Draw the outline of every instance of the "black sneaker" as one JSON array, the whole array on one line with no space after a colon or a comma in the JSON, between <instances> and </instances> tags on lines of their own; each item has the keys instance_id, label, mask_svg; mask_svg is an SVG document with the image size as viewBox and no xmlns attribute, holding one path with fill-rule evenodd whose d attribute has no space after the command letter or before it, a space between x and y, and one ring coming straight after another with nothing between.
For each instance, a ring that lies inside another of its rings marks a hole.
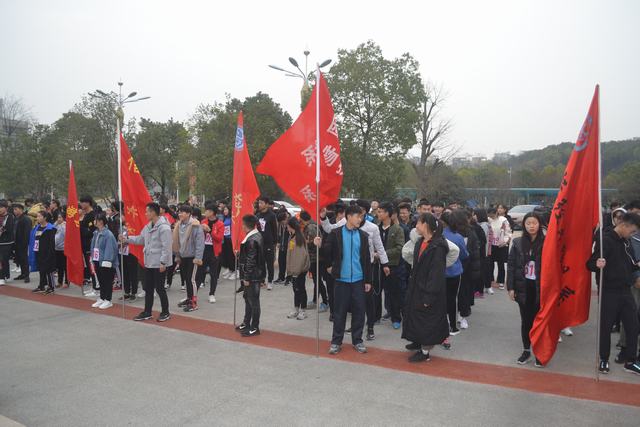
<instances>
[{"instance_id":1,"label":"black sneaker","mask_svg":"<svg viewBox=\"0 0 640 427\"><path fill-rule=\"evenodd\" d=\"M235 329L235 330L239 332L243 332L246 328L247 330L247 324L246 326L243 322L242 324L236 326Z\"/></svg>"},{"instance_id":2,"label":"black sneaker","mask_svg":"<svg viewBox=\"0 0 640 427\"><path fill-rule=\"evenodd\" d=\"M38 288L33 289L32 292L33 293L43 293L45 291L44 288L36 287Z\"/></svg>"},{"instance_id":3,"label":"black sneaker","mask_svg":"<svg viewBox=\"0 0 640 427\"><path fill-rule=\"evenodd\" d=\"M391 316L390 313L385 313L382 317L382 321L386 321L390 319Z\"/></svg>"},{"instance_id":4,"label":"black sneaker","mask_svg":"<svg viewBox=\"0 0 640 427\"><path fill-rule=\"evenodd\" d=\"M190 302L191 301L186 298L182 300L176 305L180 308L182 308L188 305Z\"/></svg>"},{"instance_id":5,"label":"black sneaker","mask_svg":"<svg viewBox=\"0 0 640 427\"><path fill-rule=\"evenodd\" d=\"M620 325L618 324L614 324L612 328L612 333L619 333L620 331Z\"/></svg>"},{"instance_id":6,"label":"black sneaker","mask_svg":"<svg viewBox=\"0 0 640 427\"><path fill-rule=\"evenodd\" d=\"M429 361L430 359L430 355L429 353L425 354L420 350L408 358L409 362L416 363L420 362Z\"/></svg>"},{"instance_id":7,"label":"black sneaker","mask_svg":"<svg viewBox=\"0 0 640 427\"><path fill-rule=\"evenodd\" d=\"M198 305L193 303L188 303L190 304L185 305L183 309L184 312L190 312L198 310Z\"/></svg>"},{"instance_id":8,"label":"black sneaker","mask_svg":"<svg viewBox=\"0 0 640 427\"><path fill-rule=\"evenodd\" d=\"M460 332L461 331L457 328L450 328L450 334L451 336L455 336L459 334Z\"/></svg>"},{"instance_id":9,"label":"black sneaker","mask_svg":"<svg viewBox=\"0 0 640 427\"><path fill-rule=\"evenodd\" d=\"M16 276L13 280L23 280L27 277L21 274L18 276Z\"/></svg>"},{"instance_id":10,"label":"black sneaker","mask_svg":"<svg viewBox=\"0 0 640 427\"><path fill-rule=\"evenodd\" d=\"M45 295L53 294L54 292L54 288L48 287L50 288L47 288L44 292Z\"/></svg>"},{"instance_id":11,"label":"black sneaker","mask_svg":"<svg viewBox=\"0 0 640 427\"><path fill-rule=\"evenodd\" d=\"M281 285L285 283L285 280L283 279L278 279L273 281L273 284L276 284Z\"/></svg>"},{"instance_id":12,"label":"black sneaker","mask_svg":"<svg viewBox=\"0 0 640 427\"><path fill-rule=\"evenodd\" d=\"M538 360L536 357L534 366L537 368L544 368L544 366L539 359Z\"/></svg>"},{"instance_id":13,"label":"black sneaker","mask_svg":"<svg viewBox=\"0 0 640 427\"><path fill-rule=\"evenodd\" d=\"M375 340L375 334L373 329L371 329L367 331L366 338L367 341L371 341Z\"/></svg>"},{"instance_id":14,"label":"black sneaker","mask_svg":"<svg viewBox=\"0 0 640 427\"><path fill-rule=\"evenodd\" d=\"M609 363L608 361L601 360L599 366L599 372L603 374L609 374L610 370Z\"/></svg>"},{"instance_id":15,"label":"black sneaker","mask_svg":"<svg viewBox=\"0 0 640 427\"><path fill-rule=\"evenodd\" d=\"M27 277L24 279L24 283L30 283L30 279L31 278Z\"/></svg>"},{"instance_id":16,"label":"black sneaker","mask_svg":"<svg viewBox=\"0 0 640 427\"><path fill-rule=\"evenodd\" d=\"M405 346L406 349L412 351L420 350L421 349L421 345L416 343L410 343Z\"/></svg>"},{"instance_id":17,"label":"black sneaker","mask_svg":"<svg viewBox=\"0 0 640 427\"><path fill-rule=\"evenodd\" d=\"M168 313L161 313L157 319L157 322L164 322L170 319L171 316L170 313L166 312Z\"/></svg>"},{"instance_id":18,"label":"black sneaker","mask_svg":"<svg viewBox=\"0 0 640 427\"><path fill-rule=\"evenodd\" d=\"M517 359L517 363L521 365L524 365L528 363L531 356L531 352L528 350L524 350L520 357Z\"/></svg>"},{"instance_id":19,"label":"black sneaker","mask_svg":"<svg viewBox=\"0 0 640 427\"><path fill-rule=\"evenodd\" d=\"M133 318L134 321L141 321L148 320L152 318L152 315L149 313L142 312Z\"/></svg>"},{"instance_id":20,"label":"black sneaker","mask_svg":"<svg viewBox=\"0 0 640 427\"><path fill-rule=\"evenodd\" d=\"M351 334L352 330L351 328L347 328L346 330L345 328L345 334Z\"/></svg>"},{"instance_id":21,"label":"black sneaker","mask_svg":"<svg viewBox=\"0 0 640 427\"><path fill-rule=\"evenodd\" d=\"M624 370L627 372L633 373L639 375L640 375L640 364L637 363L639 362L634 362L632 363L626 363L624 366Z\"/></svg>"},{"instance_id":22,"label":"black sneaker","mask_svg":"<svg viewBox=\"0 0 640 427\"><path fill-rule=\"evenodd\" d=\"M131 294L128 299L129 302L133 302L137 300L137 298L135 294Z\"/></svg>"},{"instance_id":23,"label":"black sneaker","mask_svg":"<svg viewBox=\"0 0 640 427\"><path fill-rule=\"evenodd\" d=\"M615 363L618 364L622 364L626 362L626 359L624 355L625 350L624 347L621 347L621 351L617 354L614 360Z\"/></svg>"},{"instance_id":24,"label":"black sneaker","mask_svg":"<svg viewBox=\"0 0 640 427\"><path fill-rule=\"evenodd\" d=\"M129 300L130 296L129 294L126 294L121 297L117 299L121 301L124 300Z\"/></svg>"},{"instance_id":25,"label":"black sneaker","mask_svg":"<svg viewBox=\"0 0 640 427\"><path fill-rule=\"evenodd\" d=\"M241 335L244 337L248 337L260 335L260 331L259 328L252 329L250 328L246 328L242 331Z\"/></svg>"}]
</instances>

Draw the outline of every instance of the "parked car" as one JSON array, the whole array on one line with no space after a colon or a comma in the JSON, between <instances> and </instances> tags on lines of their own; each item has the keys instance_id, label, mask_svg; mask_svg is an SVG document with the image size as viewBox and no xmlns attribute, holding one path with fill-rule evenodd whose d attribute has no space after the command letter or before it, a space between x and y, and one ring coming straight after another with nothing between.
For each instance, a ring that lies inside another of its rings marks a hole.
<instances>
[{"instance_id":1,"label":"parked car","mask_svg":"<svg viewBox=\"0 0 640 427\"><path fill-rule=\"evenodd\" d=\"M285 201L274 201L274 206L277 208L283 207L288 211L291 216L296 216L301 212L301 208Z\"/></svg>"},{"instance_id":2,"label":"parked car","mask_svg":"<svg viewBox=\"0 0 640 427\"><path fill-rule=\"evenodd\" d=\"M513 221L513 228L517 230L522 229L522 225L523 218L526 214L535 210L541 207L540 205L516 205L507 212Z\"/></svg>"}]
</instances>

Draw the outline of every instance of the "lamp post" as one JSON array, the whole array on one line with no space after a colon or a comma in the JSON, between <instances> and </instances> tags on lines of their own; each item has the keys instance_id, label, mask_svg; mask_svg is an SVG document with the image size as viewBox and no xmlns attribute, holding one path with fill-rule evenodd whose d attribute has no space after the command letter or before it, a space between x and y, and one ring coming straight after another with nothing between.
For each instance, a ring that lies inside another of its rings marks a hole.
<instances>
[{"instance_id":1,"label":"lamp post","mask_svg":"<svg viewBox=\"0 0 640 427\"><path fill-rule=\"evenodd\" d=\"M303 81L303 85L301 89L301 109L303 109L311 93L311 86L310 82L313 78L314 72L308 73L308 57L310 53L308 48L303 51L305 58L305 70L303 72L298 62L295 58L291 57L288 58L290 64L295 67L297 71L293 71L274 65L269 65L270 68L283 72L288 77L301 78ZM331 63L331 59L327 59L318 65L319 69L325 67Z\"/></svg>"},{"instance_id":2,"label":"lamp post","mask_svg":"<svg viewBox=\"0 0 640 427\"><path fill-rule=\"evenodd\" d=\"M119 81L118 84L119 87L116 100L117 105L116 114L116 138L119 138L120 134L120 127L124 120L124 114L123 109L125 104L145 100L150 98L149 96L134 98L138 95L136 91L130 92L124 99L122 93L123 82ZM93 98L100 98L109 100L112 99L112 95L104 91L98 89L93 92L89 92L89 96ZM116 155L114 156L116 172L118 169L118 156L119 154L116 149ZM116 173L115 180L115 184L114 188L118 189L118 176Z\"/></svg>"}]
</instances>

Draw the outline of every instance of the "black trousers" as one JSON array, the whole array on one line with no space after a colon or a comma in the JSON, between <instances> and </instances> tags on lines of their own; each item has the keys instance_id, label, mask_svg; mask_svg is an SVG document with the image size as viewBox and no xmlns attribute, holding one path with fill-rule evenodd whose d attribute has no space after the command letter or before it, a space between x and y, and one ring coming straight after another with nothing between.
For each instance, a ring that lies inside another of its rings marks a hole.
<instances>
[{"instance_id":1,"label":"black trousers","mask_svg":"<svg viewBox=\"0 0 640 427\"><path fill-rule=\"evenodd\" d=\"M160 272L159 268L144 268L144 285L143 285L145 292L145 305L144 312L151 315L154 301L154 290L158 294L161 304L162 313L169 313L169 306L167 294L164 287L166 276L166 272Z\"/></svg>"},{"instance_id":2,"label":"black trousers","mask_svg":"<svg viewBox=\"0 0 640 427\"><path fill-rule=\"evenodd\" d=\"M10 279L10 260L12 248L12 245L0 245L0 279Z\"/></svg>"},{"instance_id":3,"label":"black trousers","mask_svg":"<svg viewBox=\"0 0 640 427\"><path fill-rule=\"evenodd\" d=\"M90 252L84 252L84 264L85 266L84 271L84 275L85 281L90 280L92 284L93 289L95 290L97 289L95 276L91 273L91 270L90 265L92 261L91 260L91 256Z\"/></svg>"},{"instance_id":4,"label":"black trousers","mask_svg":"<svg viewBox=\"0 0 640 427\"><path fill-rule=\"evenodd\" d=\"M371 290L365 295L366 323L369 330L373 329L376 322L380 320L382 316L382 303L383 281L382 277L384 276L381 265L377 263L372 264L373 277Z\"/></svg>"},{"instance_id":5,"label":"black trousers","mask_svg":"<svg viewBox=\"0 0 640 427\"><path fill-rule=\"evenodd\" d=\"M43 289L47 288L52 289L54 288L54 277L53 272L47 272L39 271L39 289Z\"/></svg>"},{"instance_id":6,"label":"black trousers","mask_svg":"<svg viewBox=\"0 0 640 427\"><path fill-rule=\"evenodd\" d=\"M334 305L334 315L332 339L331 344L341 345L343 340L347 314L348 310L351 309L352 316L351 320L352 338L352 344L355 345L362 342L362 337L365 321L365 299L364 282L346 283L335 280L334 293L335 298Z\"/></svg>"},{"instance_id":7,"label":"black trousers","mask_svg":"<svg viewBox=\"0 0 640 427\"><path fill-rule=\"evenodd\" d=\"M57 277L57 282L60 286L64 283L68 284L68 278L64 276L66 276L66 257L63 251L56 250L55 253L56 257Z\"/></svg>"},{"instance_id":8,"label":"black trousers","mask_svg":"<svg viewBox=\"0 0 640 427\"><path fill-rule=\"evenodd\" d=\"M525 302L518 301L521 320L521 336L524 350L530 350L531 341L529 336L536 315L539 310L539 306L537 303L536 286L535 281L527 279L525 284L526 288L525 297Z\"/></svg>"},{"instance_id":9,"label":"black trousers","mask_svg":"<svg viewBox=\"0 0 640 427\"><path fill-rule=\"evenodd\" d=\"M197 271L196 281L199 285L204 284L207 272L209 273L210 279L210 288L209 295L215 295L217 287L219 274L219 258L214 255L213 245L206 245L203 254L203 264ZM184 284L188 287L189 283L188 281ZM181 270L183 266L181 263Z\"/></svg>"},{"instance_id":10,"label":"black trousers","mask_svg":"<svg viewBox=\"0 0 640 427\"><path fill-rule=\"evenodd\" d=\"M231 238L224 238L222 246L221 261L221 266L231 271L235 271L235 257L232 244Z\"/></svg>"},{"instance_id":11,"label":"black trousers","mask_svg":"<svg viewBox=\"0 0 640 427\"><path fill-rule=\"evenodd\" d=\"M335 298L334 289L335 291L335 280L331 274L326 270L326 266L321 266L321 275L323 278L327 289L328 303L330 310L330 314L332 315L334 314Z\"/></svg>"},{"instance_id":12,"label":"black trousers","mask_svg":"<svg viewBox=\"0 0 640 427\"><path fill-rule=\"evenodd\" d=\"M287 254L286 250L287 248L286 245L283 251L281 247L278 251L278 266L279 264L278 276L277 280L280 281L284 281L286 278L286 264Z\"/></svg>"},{"instance_id":13,"label":"black trousers","mask_svg":"<svg viewBox=\"0 0 640 427\"><path fill-rule=\"evenodd\" d=\"M492 264L497 263L498 267L498 274L496 280L497 283L501 284L505 284L505 264L507 261L509 248L506 246L500 247L496 246L492 246L492 252L491 256ZM494 273L494 266L492 265L492 278Z\"/></svg>"},{"instance_id":14,"label":"black trousers","mask_svg":"<svg viewBox=\"0 0 640 427\"><path fill-rule=\"evenodd\" d=\"M166 274L166 281L167 285L171 286L173 281L173 277L175 273L177 267L176 263L175 256L172 256L172 265L167 267Z\"/></svg>"},{"instance_id":15,"label":"black trousers","mask_svg":"<svg viewBox=\"0 0 640 427\"><path fill-rule=\"evenodd\" d=\"M123 255L123 283L124 293L130 295L135 295L138 290L138 262L137 258L133 254Z\"/></svg>"},{"instance_id":16,"label":"black trousers","mask_svg":"<svg viewBox=\"0 0 640 427\"><path fill-rule=\"evenodd\" d=\"M402 279L401 275L404 274L402 266L390 266L390 273L387 277L383 272L381 276L382 284L385 295L385 303L388 299L388 309L392 322L401 322L402 320L401 309L403 305L402 293Z\"/></svg>"},{"instance_id":17,"label":"black trousers","mask_svg":"<svg viewBox=\"0 0 640 427\"><path fill-rule=\"evenodd\" d=\"M22 276L27 277L29 276L29 270L28 249L28 245L22 248L15 247L15 263L20 267ZM65 267L66 270L66 264Z\"/></svg>"},{"instance_id":18,"label":"black trousers","mask_svg":"<svg viewBox=\"0 0 640 427\"><path fill-rule=\"evenodd\" d=\"M196 301L198 285L196 278L200 269L196 269L197 266L193 263L194 257L190 257L188 258L182 258L180 261L180 272L181 282L185 283L186 287L187 295L187 300Z\"/></svg>"},{"instance_id":19,"label":"black trousers","mask_svg":"<svg viewBox=\"0 0 640 427\"><path fill-rule=\"evenodd\" d=\"M323 304L328 304L328 298L327 289L323 280L323 276L322 271L327 269L321 263L319 267L320 271L320 276L319 281L317 275L316 264L315 262L311 262L310 270L311 272L314 285L313 296L312 298L313 302L317 304L317 293L319 292ZM320 287L319 290L317 289L318 283Z\"/></svg>"},{"instance_id":20,"label":"black trousers","mask_svg":"<svg viewBox=\"0 0 640 427\"><path fill-rule=\"evenodd\" d=\"M97 263L94 263L97 278L100 285L100 299L105 300L111 301L112 296L113 283L116 269L112 268L108 268L97 266Z\"/></svg>"},{"instance_id":21,"label":"black trousers","mask_svg":"<svg viewBox=\"0 0 640 427\"><path fill-rule=\"evenodd\" d=\"M306 278L307 273L306 272L292 278L293 284L292 286L294 295L294 307L297 308L307 309L307 306Z\"/></svg>"},{"instance_id":22,"label":"black trousers","mask_svg":"<svg viewBox=\"0 0 640 427\"><path fill-rule=\"evenodd\" d=\"M474 297L475 285L472 279L471 270L465 270L461 277L460 288L458 294L458 310L462 317L469 317L471 314L471 306L474 305Z\"/></svg>"},{"instance_id":23,"label":"black trousers","mask_svg":"<svg viewBox=\"0 0 640 427\"><path fill-rule=\"evenodd\" d=\"M460 286L461 276L459 275L450 278L446 278L446 288L447 308L447 312L449 323L451 329L457 329L457 325L456 320L458 291Z\"/></svg>"},{"instance_id":24,"label":"black trousers","mask_svg":"<svg viewBox=\"0 0 640 427\"><path fill-rule=\"evenodd\" d=\"M275 249L275 245L265 245L263 250L264 254L265 261L267 273L267 280L269 283L273 282L274 276ZM281 268L286 271L286 261Z\"/></svg>"},{"instance_id":25,"label":"black trousers","mask_svg":"<svg viewBox=\"0 0 640 427\"><path fill-rule=\"evenodd\" d=\"M618 290L612 291L604 289L602 296L599 351L601 360L608 360L610 355L611 341L611 330L618 314L625 329L626 337L626 346L624 349L624 354L626 362L632 362L636 361L636 354L638 342L638 334L639 328L636 305L629 288L622 290Z\"/></svg>"},{"instance_id":26,"label":"black trousers","mask_svg":"<svg viewBox=\"0 0 640 427\"><path fill-rule=\"evenodd\" d=\"M243 297L245 301L245 313L243 323L253 329L259 329L259 324L261 311L260 304L260 282L250 282L249 286L244 287Z\"/></svg>"}]
</instances>

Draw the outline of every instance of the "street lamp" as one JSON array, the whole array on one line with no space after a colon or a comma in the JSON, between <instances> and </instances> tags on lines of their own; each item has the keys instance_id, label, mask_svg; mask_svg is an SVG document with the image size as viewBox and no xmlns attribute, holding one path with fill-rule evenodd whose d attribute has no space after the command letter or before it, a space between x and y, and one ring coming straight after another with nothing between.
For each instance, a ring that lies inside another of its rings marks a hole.
<instances>
[{"instance_id":1,"label":"street lamp","mask_svg":"<svg viewBox=\"0 0 640 427\"><path fill-rule=\"evenodd\" d=\"M308 73L308 57L310 53L308 48L303 51L305 58L305 70L303 72L298 62L295 58L291 57L288 58L290 64L294 66L297 71L293 71L274 65L269 65L270 68L283 72L287 77L302 78L304 83L301 92L301 109L304 108L305 99L310 94L311 90L310 80L313 80L313 73ZM319 69L325 67L331 63L331 59L326 59L318 65Z\"/></svg>"}]
</instances>

